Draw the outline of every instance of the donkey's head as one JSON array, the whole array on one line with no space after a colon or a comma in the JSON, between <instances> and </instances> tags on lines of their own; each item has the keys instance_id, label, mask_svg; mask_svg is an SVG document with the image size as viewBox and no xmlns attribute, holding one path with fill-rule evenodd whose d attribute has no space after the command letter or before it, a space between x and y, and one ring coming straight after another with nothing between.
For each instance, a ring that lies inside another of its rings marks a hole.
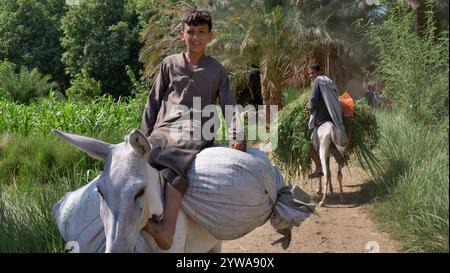
<instances>
[{"instance_id":1,"label":"donkey's head","mask_svg":"<svg viewBox=\"0 0 450 273\"><path fill-rule=\"evenodd\" d=\"M53 130L53 132L69 143L88 154L92 158L105 161L105 167L97 182L97 189L101 197L100 214L104 225L106 238L106 252L133 252L139 232L145 225L149 217L161 218L163 212L162 195L162 187L160 183L158 172L147 163L151 148L149 141L139 130L134 130L126 137L124 142L113 145L95 139L77 135L64 133L58 130Z\"/></svg>"}]
</instances>

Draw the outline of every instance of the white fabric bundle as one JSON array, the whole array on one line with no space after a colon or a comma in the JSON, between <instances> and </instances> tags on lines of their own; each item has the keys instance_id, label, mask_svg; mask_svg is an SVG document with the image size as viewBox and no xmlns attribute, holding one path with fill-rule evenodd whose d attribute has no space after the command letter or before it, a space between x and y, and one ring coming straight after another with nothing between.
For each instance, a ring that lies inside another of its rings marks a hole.
<instances>
[{"instance_id":1,"label":"white fabric bundle","mask_svg":"<svg viewBox=\"0 0 450 273\"><path fill-rule=\"evenodd\" d=\"M290 205L291 210L286 211L286 203L277 203L278 194L285 185L282 176L278 170L271 162L264 152L254 148L248 148L246 153L224 147L214 147L205 149L197 155L194 163L188 173L190 184L189 188L183 199L182 206L185 212L208 229L209 232L219 239L229 240L238 238L262 225L272 216L273 222L280 223L274 228L281 229L293 225L298 226L311 212L307 207L301 206L300 210ZM290 192L284 188L284 201L287 196L292 196ZM279 209L289 213L278 213ZM305 197L302 202L309 202ZM285 221L276 218L283 217Z\"/></svg>"}]
</instances>

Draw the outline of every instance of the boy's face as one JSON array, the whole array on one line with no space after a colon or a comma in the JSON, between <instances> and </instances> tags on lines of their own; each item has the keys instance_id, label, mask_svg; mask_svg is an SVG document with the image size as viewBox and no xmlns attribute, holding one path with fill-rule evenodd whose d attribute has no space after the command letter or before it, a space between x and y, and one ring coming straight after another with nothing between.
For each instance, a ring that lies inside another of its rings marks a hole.
<instances>
[{"instance_id":1,"label":"boy's face","mask_svg":"<svg viewBox=\"0 0 450 273\"><path fill-rule=\"evenodd\" d=\"M319 71L318 70L309 68L308 70L308 74L312 82L319 74Z\"/></svg>"},{"instance_id":2,"label":"boy's face","mask_svg":"<svg viewBox=\"0 0 450 273\"><path fill-rule=\"evenodd\" d=\"M191 26L184 23L184 30L180 33L180 37L184 42L188 51L192 53L203 54L205 51L207 45L211 40L213 36L213 33L209 31L208 24L203 24L195 26Z\"/></svg>"}]
</instances>

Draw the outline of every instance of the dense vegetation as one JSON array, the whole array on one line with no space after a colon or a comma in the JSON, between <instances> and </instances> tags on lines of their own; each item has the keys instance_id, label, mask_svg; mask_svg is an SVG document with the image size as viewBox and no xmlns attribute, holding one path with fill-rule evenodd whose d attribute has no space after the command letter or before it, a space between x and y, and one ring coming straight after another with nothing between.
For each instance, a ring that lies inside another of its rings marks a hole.
<instances>
[{"instance_id":1,"label":"dense vegetation","mask_svg":"<svg viewBox=\"0 0 450 273\"><path fill-rule=\"evenodd\" d=\"M380 112L377 117L380 122L382 135L378 151L385 168L383 173L376 178L371 192L375 201L374 211L385 227L401 239L403 251L413 252L449 252L448 206L449 196L449 148L448 144L449 108L449 93L448 76L449 70L448 31L438 32L436 24L437 18L433 16L432 0L427 3L426 24L417 30L412 23L418 16L403 7L391 6L391 12L382 25L368 27L367 36L379 52L377 60L378 64L374 74L385 84L385 92L395 103L395 111L388 113Z\"/></svg>"}]
</instances>

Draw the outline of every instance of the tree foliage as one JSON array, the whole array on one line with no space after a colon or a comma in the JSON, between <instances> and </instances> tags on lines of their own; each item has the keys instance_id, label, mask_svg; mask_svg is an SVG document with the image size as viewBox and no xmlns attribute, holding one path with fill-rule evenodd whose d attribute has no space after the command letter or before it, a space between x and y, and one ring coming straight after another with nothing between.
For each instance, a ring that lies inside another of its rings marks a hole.
<instances>
[{"instance_id":1,"label":"tree foliage","mask_svg":"<svg viewBox=\"0 0 450 273\"><path fill-rule=\"evenodd\" d=\"M449 90L448 77L449 69L448 32L444 32L437 37L433 21L433 14L431 5L429 10L426 31L424 35L416 31L415 18L415 13L401 6L391 5L388 16L382 25L369 25L367 29L367 36L372 44L379 51L375 73L378 79L384 83L385 94L394 100L398 108L406 112L409 117L417 121L428 123L437 123L449 114Z\"/></svg>"},{"instance_id":2,"label":"tree foliage","mask_svg":"<svg viewBox=\"0 0 450 273\"><path fill-rule=\"evenodd\" d=\"M7 1L0 1L0 60L7 59L18 67L25 66L31 69L36 67L45 74L51 74L55 80L63 86L67 81L64 75L64 67L61 61L62 51L59 40L62 34L60 27L60 20L66 11L65 0L11 0Z\"/></svg>"},{"instance_id":3,"label":"tree foliage","mask_svg":"<svg viewBox=\"0 0 450 273\"><path fill-rule=\"evenodd\" d=\"M91 71L91 77L101 82L103 93L109 93L116 97L130 94L130 81L125 68L128 64L137 75L140 67L137 56L140 46L138 39L139 32L138 21L134 1L128 0L107 0L103 1L93 0L81 0L79 5L72 6L62 20L62 26L64 33L62 39L62 45L65 50L62 60L66 66L66 70L72 77L81 73L81 69L85 68Z\"/></svg>"},{"instance_id":4,"label":"tree foliage","mask_svg":"<svg viewBox=\"0 0 450 273\"><path fill-rule=\"evenodd\" d=\"M152 4L147 6L148 8L145 14L149 21L147 23L140 36L140 42L144 44L139 53L139 59L144 65L144 70L143 77L146 79L150 79L155 76L163 59L171 54L178 53L184 49L183 44L179 38L179 33L182 29L181 24L183 13L190 6L178 0L173 0L171 1L164 1Z\"/></svg>"},{"instance_id":5,"label":"tree foliage","mask_svg":"<svg viewBox=\"0 0 450 273\"><path fill-rule=\"evenodd\" d=\"M66 90L66 95L69 97L79 99L79 100L96 98L101 95L102 91L100 83L94 79L90 77L90 74L88 70L84 68L82 68L80 73L75 75L71 82L71 87Z\"/></svg>"}]
</instances>

